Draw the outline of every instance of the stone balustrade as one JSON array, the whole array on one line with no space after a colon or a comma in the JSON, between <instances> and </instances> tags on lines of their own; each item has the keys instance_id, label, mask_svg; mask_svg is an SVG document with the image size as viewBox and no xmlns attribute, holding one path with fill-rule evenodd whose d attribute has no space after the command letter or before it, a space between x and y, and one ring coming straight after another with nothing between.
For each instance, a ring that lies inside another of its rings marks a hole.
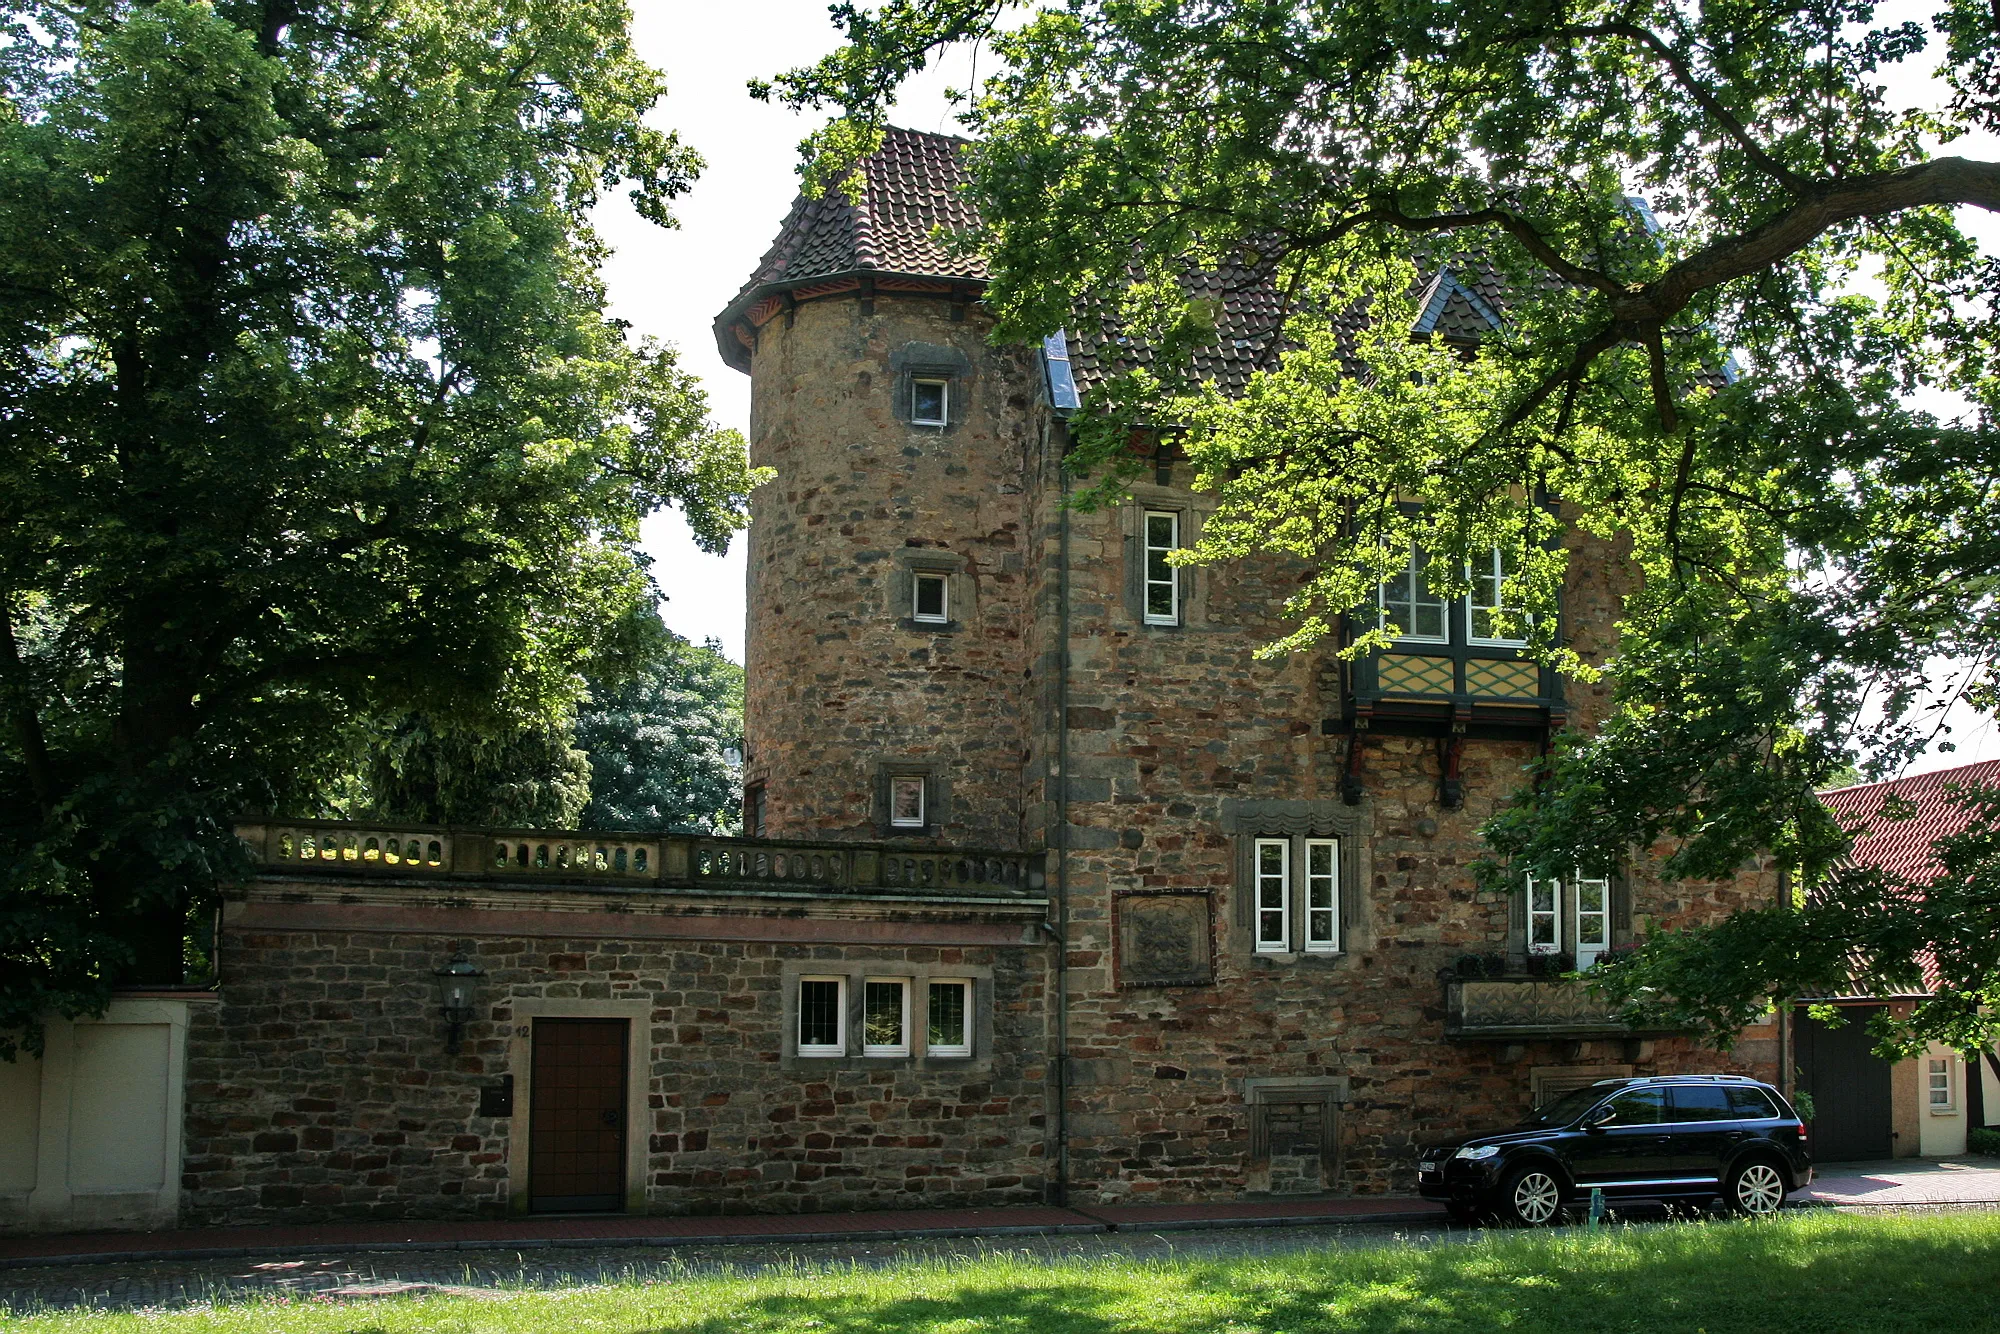
<instances>
[{"instance_id":1,"label":"stone balustrade","mask_svg":"<svg viewBox=\"0 0 2000 1334\"><path fill-rule=\"evenodd\" d=\"M1557 1037L1630 1036L1630 1028L1613 1016L1609 1003L1591 994L1584 982L1574 980L1520 977L1446 980L1447 1033L1456 1038L1502 1040Z\"/></svg>"},{"instance_id":2,"label":"stone balustrade","mask_svg":"<svg viewBox=\"0 0 2000 1334\"><path fill-rule=\"evenodd\" d=\"M330 873L403 878L586 883L660 889L749 888L788 893L881 891L924 895L1019 896L1038 894L1043 886L1040 855L965 849L909 849L874 843L815 843L703 836L452 829L327 821L266 821L236 827L256 864L266 872Z\"/></svg>"}]
</instances>

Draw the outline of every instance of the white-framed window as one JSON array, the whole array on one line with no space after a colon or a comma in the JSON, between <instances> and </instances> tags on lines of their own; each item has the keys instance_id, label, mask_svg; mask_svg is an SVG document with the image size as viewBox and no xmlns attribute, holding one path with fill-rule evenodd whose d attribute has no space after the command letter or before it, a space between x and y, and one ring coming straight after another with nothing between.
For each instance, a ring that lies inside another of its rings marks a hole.
<instances>
[{"instance_id":1,"label":"white-framed window","mask_svg":"<svg viewBox=\"0 0 2000 1334\"><path fill-rule=\"evenodd\" d=\"M912 619L920 623L943 624L948 621L948 592L949 576L941 572L916 571L912 576L913 599Z\"/></svg>"},{"instance_id":2,"label":"white-framed window","mask_svg":"<svg viewBox=\"0 0 2000 1334\"><path fill-rule=\"evenodd\" d=\"M1256 950L1260 952L1285 953L1290 951L1291 879L1291 851L1289 839L1257 839L1254 850Z\"/></svg>"},{"instance_id":3,"label":"white-framed window","mask_svg":"<svg viewBox=\"0 0 2000 1334\"><path fill-rule=\"evenodd\" d=\"M1608 878L1588 879L1579 877L1572 882L1573 899L1575 966L1578 971L1589 970L1610 947L1610 884Z\"/></svg>"},{"instance_id":4,"label":"white-framed window","mask_svg":"<svg viewBox=\"0 0 2000 1334\"><path fill-rule=\"evenodd\" d=\"M800 1056L842 1056L846 1054L845 1020L846 1016L845 997L846 979L841 977L801 977L798 982L796 1048Z\"/></svg>"},{"instance_id":5,"label":"white-framed window","mask_svg":"<svg viewBox=\"0 0 2000 1334\"><path fill-rule=\"evenodd\" d=\"M1181 598L1179 571L1168 562L1168 556L1181 545L1180 514L1172 511L1147 511L1142 515L1144 543L1144 623L1155 625L1178 625L1181 621Z\"/></svg>"},{"instance_id":6,"label":"white-framed window","mask_svg":"<svg viewBox=\"0 0 2000 1334\"><path fill-rule=\"evenodd\" d=\"M864 1056L906 1056L910 1054L909 1017L909 980L902 978L869 978L863 982L863 1037L862 1052Z\"/></svg>"},{"instance_id":7,"label":"white-framed window","mask_svg":"<svg viewBox=\"0 0 2000 1334\"><path fill-rule=\"evenodd\" d=\"M1534 955L1554 955L1573 949L1577 971L1589 970L1610 948L1612 887L1609 878L1586 878L1579 875L1567 882L1554 878L1526 878L1527 952Z\"/></svg>"},{"instance_id":8,"label":"white-framed window","mask_svg":"<svg viewBox=\"0 0 2000 1334\"><path fill-rule=\"evenodd\" d=\"M928 985L926 1050L928 1055L943 1057L969 1057L972 1053L972 982L968 979L932 979Z\"/></svg>"},{"instance_id":9,"label":"white-framed window","mask_svg":"<svg viewBox=\"0 0 2000 1334\"><path fill-rule=\"evenodd\" d=\"M949 381L942 378L917 378L912 381L911 421L917 425L943 426L948 424L949 401Z\"/></svg>"},{"instance_id":10,"label":"white-framed window","mask_svg":"<svg viewBox=\"0 0 2000 1334\"><path fill-rule=\"evenodd\" d=\"M1339 918L1339 842L1333 839L1306 839L1305 844L1305 951L1331 953L1340 951Z\"/></svg>"},{"instance_id":11,"label":"white-framed window","mask_svg":"<svg viewBox=\"0 0 2000 1334\"><path fill-rule=\"evenodd\" d=\"M927 779L921 775L892 775L889 780L890 825L899 828L924 828L927 818Z\"/></svg>"},{"instance_id":12,"label":"white-framed window","mask_svg":"<svg viewBox=\"0 0 2000 1334\"><path fill-rule=\"evenodd\" d=\"M1501 548L1496 546L1473 561L1470 568L1471 593L1468 602L1468 638L1472 644L1518 647L1526 643L1526 613L1521 609L1508 606L1504 600L1506 580L1516 572ZM1503 630L1499 624L1503 618L1508 626Z\"/></svg>"},{"instance_id":13,"label":"white-framed window","mask_svg":"<svg viewBox=\"0 0 2000 1334\"><path fill-rule=\"evenodd\" d=\"M1955 1112L1955 1094L1950 1057L1929 1057L1927 1061L1927 1093L1929 1110L1933 1113L1943 1114Z\"/></svg>"},{"instance_id":14,"label":"white-framed window","mask_svg":"<svg viewBox=\"0 0 2000 1334\"><path fill-rule=\"evenodd\" d=\"M1560 880L1528 877L1526 887L1527 952L1531 954L1546 955L1560 954L1562 947Z\"/></svg>"},{"instance_id":15,"label":"white-framed window","mask_svg":"<svg viewBox=\"0 0 2000 1334\"><path fill-rule=\"evenodd\" d=\"M1447 602L1430 590L1423 571L1428 558L1413 543L1404 567L1384 581L1380 588L1380 620L1384 629L1394 625L1398 640L1438 643L1448 643Z\"/></svg>"}]
</instances>

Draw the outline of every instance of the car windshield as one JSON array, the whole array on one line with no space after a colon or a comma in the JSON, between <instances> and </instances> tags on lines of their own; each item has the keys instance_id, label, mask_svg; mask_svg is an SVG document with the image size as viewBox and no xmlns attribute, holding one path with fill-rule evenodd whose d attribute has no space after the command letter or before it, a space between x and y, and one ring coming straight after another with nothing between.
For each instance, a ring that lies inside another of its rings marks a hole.
<instances>
[{"instance_id":1,"label":"car windshield","mask_svg":"<svg viewBox=\"0 0 2000 1334\"><path fill-rule=\"evenodd\" d=\"M1572 1091L1538 1109L1522 1121L1522 1126L1556 1127L1569 1125L1605 1096L1609 1090L1602 1088L1584 1088Z\"/></svg>"}]
</instances>

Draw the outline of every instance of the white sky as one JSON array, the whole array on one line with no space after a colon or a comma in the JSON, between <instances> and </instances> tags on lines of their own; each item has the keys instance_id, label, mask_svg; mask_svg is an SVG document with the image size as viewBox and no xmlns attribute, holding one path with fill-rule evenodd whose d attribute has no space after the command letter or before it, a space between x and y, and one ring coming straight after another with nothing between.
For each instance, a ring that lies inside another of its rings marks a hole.
<instances>
[{"instance_id":1,"label":"white sky","mask_svg":"<svg viewBox=\"0 0 2000 1334\"><path fill-rule=\"evenodd\" d=\"M681 349L682 365L702 378L716 422L748 432L749 378L724 364L716 351L710 323L740 288L772 241L797 192L797 143L826 117L807 117L749 99L744 84L814 60L837 44L824 0L741 0L728 4L696 4L681 0L633 0L637 52L666 73L669 94L651 118L698 149L709 163L696 186L675 205L680 227L667 232L637 217L621 195L598 210L596 222L616 252L605 270L613 315ZM650 519L643 535L668 601L662 612L669 627L696 642L714 636L733 660L743 660L745 569L740 535L725 558L710 557L695 547L676 511ZM913 82L897 104L895 123L918 129L952 132L944 88L969 84L969 57Z\"/></svg>"},{"instance_id":2,"label":"white sky","mask_svg":"<svg viewBox=\"0 0 2000 1334\"><path fill-rule=\"evenodd\" d=\"M676 130L708 159L704 175L675 208L681 227L666 232L637 218L621 195L598 210L597 223L615 252L605 269L613 314L681 349L682 364L703 380L716 421L748 431L749 380L723 364L715 348L710 322L742 285L774 237L796 193L796 144L822 120L750 100L745 82L809 62L831 50L837 40L823 0L743 0L720 5L673 0L633 0L638 53L667 74L668 94L653 120ZM712 637L739 663L743 657L745 567L740 536L726 557L709 557L694 546L677 514L667 511L648 521L643 535L668 601L662 612L669 627L697 642ZM895 124L947 133L955 128L943 90L972 83L972 56L965 52L906 87L893 116ZM1911 773L2000 757L2000 740L1991 721L1961 709L1953 712L1955 752L1930 754L1912 766ZM1918 71L1930 62L1920 56L1895 90L1913 104L1934 100ZM1983 135L1960 141L1949 150L1975 157L2000 157L2000 144ZM2000 220L1980 214L1975 228L1990 247L2000 248ZM1882 10L1907 9L1920 19L1928 7L1904 0Z\"/></svg>"}]
</instances>

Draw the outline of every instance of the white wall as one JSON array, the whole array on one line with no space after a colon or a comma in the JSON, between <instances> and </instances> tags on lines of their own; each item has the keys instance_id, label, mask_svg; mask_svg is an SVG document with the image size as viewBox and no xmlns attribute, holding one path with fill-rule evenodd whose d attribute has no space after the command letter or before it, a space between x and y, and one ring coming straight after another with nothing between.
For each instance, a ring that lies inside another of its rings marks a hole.
<instances>
[{"instance_id":1,"label":"white wall","mask_svg":"<svg viewBox=\"0 0 2000 1334\"><path fill-rule=\"evenodd\" d=\"M1967 1141L1966 1082L1968 1070L1965 1062L1947 1048L1933 1043L1916 1063L1918 1071L1920 1154L1924 1157L1950 1157L1965 1154ZM1933 1110L1929 1104L1930 1091L1929 1078L1930 1062L1935 1059L1946 1060L1951 1080L1952 1099L1949 1111Z\"/></svg>"},{"instance_id":2,"label":"white wall","mask_svg":"<svg viewBox=\"0 0 2000 1334\"><path fill-rule=\"evenodd\" d=\"M53 1231L170 1226L177 1221L188 999L128 998L113 1001L102 1019L49 1020L43 1057L0 1064L0 1231Z\"/></svg>"}]
</instances>

